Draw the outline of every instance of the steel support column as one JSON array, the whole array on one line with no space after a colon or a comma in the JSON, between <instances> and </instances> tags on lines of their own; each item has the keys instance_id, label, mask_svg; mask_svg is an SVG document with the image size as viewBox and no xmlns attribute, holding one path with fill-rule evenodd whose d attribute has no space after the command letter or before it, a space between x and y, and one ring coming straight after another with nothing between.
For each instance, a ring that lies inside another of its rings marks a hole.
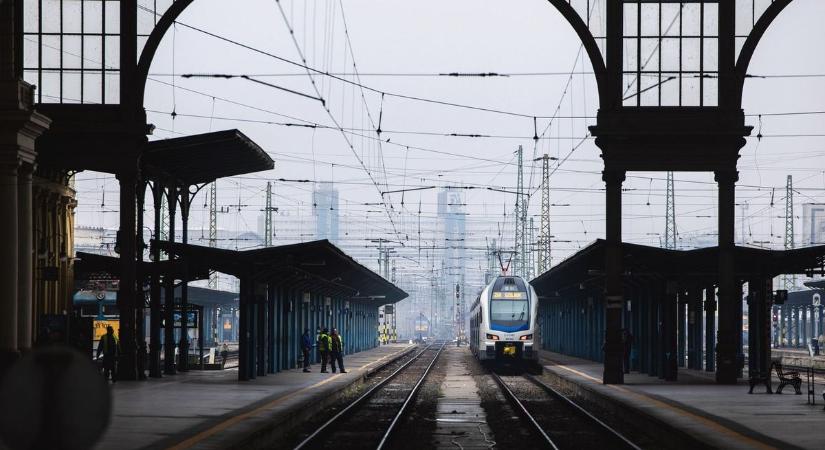
<instances>
[{"instance_id":1,"label":"steel support column","mask_svg":"<svg viewBox=\"0 0 825 450\"><path fill-rule=\"evenodd\" d=\"M636 335L637 352L639 363L638 370L643 373L650 373L649 325L650 295L650 290L649 286L644 286L641 291L639 306L638 325L638 331Z\"/></svg>"},{"instance_id":2,"label":"steel support column","mask_svg":"<svg viewBox=\"0 0 825 450\"><path fill-rule=\"evenodd\" d=\"M603 171L603 179L606 185L606 234L605 267L606 271L605 288L605 324L604 363L603 384L622 384L624 380L622 365L623 355L622 332L622 307L623 303L622 286L622 207L621 188L626 174L621 171Z\"/></svg>"},{"instance_id":3,"label":"steel support column","mask_svg":"<svg viewBox=\"0 0 825 450\"><path fill-rule=\"evenodd\" d=\"M748 368L750 373L768 373L771 358L770 337L770 321L772 281L770 277L761 276L752 278L749 282L748 309L749 330L748 341Z\"/></svg>"},{"instance_id":4,"label":"steel support column","mask_svg":"<svg viewBox=\"0 0 825 450\"><path fill-rule=\"evenodd\" d=\"M118 378L122 380L137 380L137 352L135 336L136 326L135 307L136 295L136 191L138 178L136 161L135 168L127 168L117 175L120 189L120 224L118 234L118 242L121 270L119 288L117 299L120 327L119 335L121 354L118 370Z\"/></svg>"},{"instance_id":5,"label":"steel support column","mask_svg":"<svg viewBox=\"0 0 825 450\"><path fill-rule=\"evenodd\" d=\"M677 352L677 363L678 367L685 367L685 363L687 355L687 342L686 317L687 299L683 288L679 285L676 304L677 312L677 341L678 345Z\"/></svg>"},{"instance_id":6,"label":"steel support column","mask_svg":"<svg viewBox=\"0 0 825 450\"><path fill-rule=\"evenodd\" d=\"M147 350L146 342L145 309L146 300L144 286L146 279L146 273L142 270L137 272L135 312L136 362L136 366L138 379L142 380L146 379L146 372ZM144 250L146 249L146 244L143 237L145 198L147 185L145 180L139 179L136 186L136 257L136 261L142 263Z\"/></svg>"},{"instance_id":7,"label":"steel support column","mask_svg":"<svg viewBox=\"0 0 825 450\"><path fill-rule=\"evenodd\" d=\"M257 363L256 372L257 376L266 376L267 372L267 351L268 347L267 330L267 323L268 315L267 313L266 284L260 283L256 286L255 297L256 318L257 352Z\"/></svg>"},{"instance_id":8,"label":"steel support column","mask_svg":"<svg viewBox=\"0 0 825 450\"><path fill-rule=\"evenodd\" d=\"M251 297L254 293L251 276L242 276L240 280L239 305L239 311L240 315L238 323L238 348L239 354L238 377L239 381L246 381L254 377L249 373L250 357L251 350L249 338L250 334L249 319L249 310L248 305L251 301Z\"/></svg>"},{"instance_id":9,"label":"steel support column","mask_svg":"<svg viewBox=\"0 0 825 450\"><path fill-rule=\"evenodd\" d=\"M663 315L662 322L662 340L664 345L663 362L664 379L668 381L676 381L678 377L678 346L677 313L676 309L679 304L678 293L678 285L674 282L668 282L662 308Z\"/></svg>"},{"instance_id":10,"label":"steel support column","mask_svg":"<svg viewBox=\"0 0 825 450\"><path fill-rule=\"evenodd\" d=\"M702 320L702 290L697 286L692 286L690 292L690 300L693 307L693 325L689 328L692 332L691 342L693 342L693 368L697 370L702 370L702 365L704 358L704 354L702 351L702 347L704 336L704 326L705 324Z\"/></svg>"},{"instance_id":11,"label":"steel support column","mask_svg":"<svg viewBox=\"0 0 825 450\"><path fill-rule=\"evenodd\" d=\"M163 344L164 350L164 373L170 375L177 373L176 372L174 326L173 328L175 304L174 283L175 279L173 266L175 259L174 253L169 252L168 257L169 264L169 269L164 277L164 340ZM166 189L167 204L169 220L168 221L168 242L171 244L175 242L175 223L177 203L177 188L174 183L170 183Z\"/></svg>"},{"instance_id":12,"label":"steel support column","mask_svg":"<svg viewBox=\"0 0 825 450\"><path fill-rule=\"evenodd\" d=\"M276 348L277 343L276 336L276 320L277 314L276 301L276 297L278 290L275 285L270 282L267 286L267 298L266 300L268 305L267 330L267 341L268 345L267 364L267 369L268 373L274 373L277 371L276 364L277 353Z\"/></svg>"},{"instance_id":13,"label":"steel support column","mask_svg":"<svg viewBox=\"0 0 825 450\"><path fill-rule=\"evenodd\" d=\"M153 270L150 283L150 328L149 359L149 377L161 377L162 373L160 356L161 344L161 296L160 275L157 270ZM154 230L153 232L155 239L160 239L161 219L161 204L164 193L163 185L154 180L152 186L154 221ZM151 260L156 263L160 260L160 250L158 245L154 245L151 250Z\"/></svg>"},{"instance_id":14,"label":"steel support column","mask_svg":"<svg viewBox=\"0 0 825 450\"><path fill-rule=\"evenodd\" d=\"M801 347L805 348L809 342L808 331L808 306L802 306L801 319L801 337L802 335L801 343Z\"/></svg>"},{"instance_id":15,"label":"steel support column","mask_svg":"<svg viewBox=\"0 0 825 450\"><path fill-rule=\"evenodd\" d=\"M736 328L742 317L741 296L737 299L737 283L735 271L735 247L734 242L735 210L735 184L738 179L738 173L733 170L728 171L717 171L714 176L718 184L718 247L719 251L718 298L719 321L718 329L716 382L722 384L734 384L741 372L738 363L738 357L741 339L741 328Z\"/></svg>"},{"instance_id":16,"label":"steel support column","mask_svg":"<svg viewBox=\"0 0 825 450\"><path fill-rule=\"evenodd\" d=\"M715 349L716 327L716 308L715 287L712 285L705 287L705 370L711 372L715 371L715 361L716 353Z\"/></svg>"},{"instance_id":17,"label":"steel support column","mask_svg":"<svg viewBox=\"0 0 825 450\"><path fill-rule=\"evenodd\" d=\"M189 330L188 315L189 311L188 292L188 275L184 274L180 284L181 299L180 297L181 321L179 351L179 371L189 371ZM181 220L181 242L188 245L188 228L191 199L190 193L185 186L179 189ZM182 262L183 267L188 267L188 262L185 258ZM188 270L183 271L188 273Z\"/></svg>"}]
</instances>

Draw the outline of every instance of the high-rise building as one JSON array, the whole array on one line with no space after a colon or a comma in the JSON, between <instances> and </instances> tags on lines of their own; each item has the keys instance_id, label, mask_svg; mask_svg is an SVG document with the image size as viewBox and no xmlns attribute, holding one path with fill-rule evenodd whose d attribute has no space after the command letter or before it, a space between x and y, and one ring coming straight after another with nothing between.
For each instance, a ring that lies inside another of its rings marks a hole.
<instances>
[{"instance_id":1,"label":"high-rise building","mask_svg":"<svg viewBox=\"0 0 825 450\"><path fill-rule=\"evenodd\" d=\"M807 203L803 205L802 224L802 237L800 241L802 246L818 245L825 244L825 204L819 203Z\"/></svg>"},{"instance_id":2,"label":"high-rise building","mask_svg":"<svg viewBox=\"0 0 825 450\"><path fill-rule=\"evenodd\" d=\"M451 327L455 322L457 300L461 301L464 298L456 299L453 292L456 285L463 285L465 280L466 251L465 246L466 228L464 206L461 191L447 188L438 193L437 215L439 222L439 228L443 231L444 249L442 263L441 294L440 292L437 306L439 323L439 327ZM462 286L458 291L463 295L464 287Z\"/></svg>"},{"instance_id":3,"label":"high-rise building","mask_svg":"<svg viewBox=\"0 0 825 450\"><path fill-rule=\"evenodd\" d=\"M339 235L339 195L337 189L334 189L332 183L324 182L316 184L313 194L313 205L316 224L316 228L315 235L316 239L327 239L334 243L338 241Z\"/></svg>"}]
</instances>

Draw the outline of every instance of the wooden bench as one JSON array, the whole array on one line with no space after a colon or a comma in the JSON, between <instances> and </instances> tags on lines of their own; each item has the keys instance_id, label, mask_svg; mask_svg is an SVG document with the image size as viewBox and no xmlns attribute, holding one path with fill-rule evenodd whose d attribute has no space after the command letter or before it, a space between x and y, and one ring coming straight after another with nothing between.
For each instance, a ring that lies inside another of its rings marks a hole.
<instances>
[{"instance_id":1,"label":"wooden bench","mask_svg":"<svg viewBox=\"0 0 825 450\"><path fill-rule=\"evenodd\" d=\"M802 381L798 371L785 371L781 363L775 361L772 365L775 369L780 382L780 383L776 391L777 394L781 394L784 387L790 385L794 387L796 395L801 395L801 383Z\"/></svg>"}]
</instances>

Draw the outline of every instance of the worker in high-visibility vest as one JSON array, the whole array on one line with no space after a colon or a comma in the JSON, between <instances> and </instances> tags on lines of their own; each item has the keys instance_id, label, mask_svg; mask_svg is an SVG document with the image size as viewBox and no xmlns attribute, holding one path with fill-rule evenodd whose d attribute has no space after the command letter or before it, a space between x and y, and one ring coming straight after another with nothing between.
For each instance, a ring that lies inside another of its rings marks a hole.
<instances>
[{"instance_id":1,"label":"worker in high-visibility vest","mask_svg":"<svg viewBox=\"0 0 825 450\"><path fill-rule=\"evenodd\" d=\"M328 333L328 328L324 328L319 336L318 343L318 350L320 354L321 358L321 373L327 373L326 367L328 362L329 354L331 347L331 341L330 337Z\"/></svg>"},{"instance_id":2,"label":"worker in high-visibility vest","mask_svg":"<svg viewBox=\"0 0 825 450\"><path fill-rule=\"evenodd\" d=\"M117 338L114 334L114 330L111 326L107 326L107 333L103 336L101 338L98 345L96 358L99 359L102 352L103 356L103 371L104 379L108 380L111 374L112 383L116 382L116 375L117 369L116 365L119 354L119 343Z\"/></svg>"},{"instance_id":3,"label":"worker in high-visibility vest","mask_svg":"<svg viewBox=\"0 0 825 450\"><path fill-rule=\"evenodd\" d=\"M336 328L333 328L330 336L331 344L331 356L330 361L333 374L336 372L336 361L340 369L340 373L347 373L345 369L344 370L343 359L344 345L342 336L338 333Z\"/></svg>"}]
</instances>

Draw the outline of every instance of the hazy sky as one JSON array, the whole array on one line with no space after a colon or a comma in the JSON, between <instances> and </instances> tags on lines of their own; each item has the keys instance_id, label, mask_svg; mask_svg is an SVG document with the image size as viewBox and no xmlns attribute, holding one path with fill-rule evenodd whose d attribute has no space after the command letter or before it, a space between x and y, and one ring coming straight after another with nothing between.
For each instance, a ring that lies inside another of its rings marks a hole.
<instances>
[{"instance_id":1,"label":"hazy sky","mask_svg":"<svg viewBox=\"0 0 825 450\"><path fill-rule=\"evenodd\" d=\"M540 184L540 166L531 159L542 154L568 159L556 169L551 180L553 249L554 263L603 234L603 198L599 152L591 139L571 151L584 138L597 110L595 85L577 37L548 1L453 0L447 1L347 0L281 1L286 21L273 0L218 1L197 0L167 35L151 69L146 98L149 121L157 125L155 139L232 128L240 129L264 148L275 160L276 170L219 181L218 203L231 209L219 217L219 228L256 231L267 180L275 182L277 244L309 239L313 220L312 185L276 179L330 181L339 189L344 245L364 263L374 268L377 254L365 239L383 238L405 242L398 271L420 273L432 264L416 250L419 216L424 241L433 233L437 190L424 190L386 196L392 206L388 217L378 192L426 186L492 186L512 191L516 184L515 149L524 146L526 180L532 193ZM751 64L750 74L783 76L747 80L743 104L750 123L765 136L761 141L751 137L741 153L737 202L749 204L744 216L737 208L737 238L744 223L746 242L780 249L783 242L786 175L793 175L797 216L803 202L825 202L825 114L774 116L770 113L825 111L824 1L795 0L768 31ZM678 244L685 248L712 244L716 238L716 190L712 174L675 174ZM658 246L664 229L665 177L663 173L630 173L624 187L624 240ZM513 194L469 189L465 194L469 267L481 268L485 238L495 238L502 226L508 245L512 245ZM112 176L85 172L78 176L77 225L117 227L117 182ZM271 55L299 62L304 56L309 66L353 80L353 54L362 84L379 91L519 113L521 117L398 98L358 88L280 61ZM317 97L313 80L331 114L318 101L244 79L182 78L182 74L243 74L280 87ZM193 228L207 224L203 198L197 199L190 217ZM451 72L491 72L516 75L508 77L448 77L432 75ZM271 54L266 55L206 35L181 24L194 26ZM532 116L555 117L537 119L538 132L544 137L534 150ZM531 198L529 211L538 226L539 192ZM452 133L496 136L479 138L444 136ZM293 127L285 124L325 124L327 128ZM381 145L374 132L380 117ZM347 44L341 4L352 47ZM341 134L334 122L349 131Z\"/></svg>"}]
</instances>

